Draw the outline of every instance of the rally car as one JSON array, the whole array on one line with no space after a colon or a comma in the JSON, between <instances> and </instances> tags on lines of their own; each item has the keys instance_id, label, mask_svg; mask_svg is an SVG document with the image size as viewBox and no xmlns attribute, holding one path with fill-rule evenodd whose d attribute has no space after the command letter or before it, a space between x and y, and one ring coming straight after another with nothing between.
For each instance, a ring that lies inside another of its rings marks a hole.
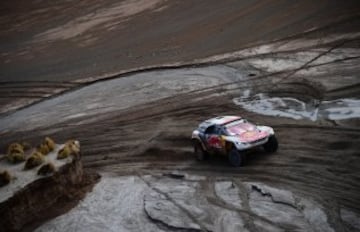
<instances>
[{"instance_id":1,"label":"rally car","mask_svg":"<svg viewBox=\"0 0 360 232\"><path fill-rule=\"evenodd\" d=\"M256 125L239 116L221 116L209 119L199 124L198 128L193 131L192 138L195 156L199 160L205 160L209 154L218 154L227 155L231 165L236 166L241 166L243 163L245 151L258 147L263 147L266 152L272 153L277 151L278 147L278 143L273 128L266 126L262 126Z\"/></svg>"}]
</instances>

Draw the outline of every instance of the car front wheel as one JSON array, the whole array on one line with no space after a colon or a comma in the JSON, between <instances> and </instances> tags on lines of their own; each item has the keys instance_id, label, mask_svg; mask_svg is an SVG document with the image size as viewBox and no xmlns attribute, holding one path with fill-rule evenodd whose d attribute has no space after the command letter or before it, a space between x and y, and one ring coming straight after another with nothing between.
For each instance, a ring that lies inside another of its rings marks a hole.
<instances>
[{"instance_id":1,"label":"car front wheel","mask_svg":"<svg viewBox=\"0 0 360 232\"><path fill-rule=\"evenodd\" d=\"M274 135L270 137L269 138L268 142L263 145L264 148L266 152L272 153L277 151L278 147L278 143L277 139Z\"/></svg>"},{"instance_id":2,"label":"car front wheel","mask_svg":"<svg viewBox=\"0 0 360 232\"><path fill-rule=\"evenodd\" d=\"M237 167L241 166L243 163L243 157L241 153L235 148L233 148L229 151L228 155L229 161L232 166Z\"/></svg>"},{"instance_id":3,"label":"car front wheel","mask_svg":"<svg viewBox=\"0 0 360 232\"><path fill-rule=\"evenodd\" d=\"M198 161L202 161L206 159L207 158L207 154L204 150L200 142L196 141L194 143L194 152L195 156Z\"/></svg>"}]
</instances>

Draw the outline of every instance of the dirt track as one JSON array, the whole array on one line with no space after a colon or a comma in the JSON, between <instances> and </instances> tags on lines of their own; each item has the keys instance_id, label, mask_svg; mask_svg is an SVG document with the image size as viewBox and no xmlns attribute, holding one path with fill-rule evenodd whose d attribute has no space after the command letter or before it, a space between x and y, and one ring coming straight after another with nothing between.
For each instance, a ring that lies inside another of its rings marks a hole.
<instances>
[{"instance_id":1,"label":"dirt track","mask_svg":"<svg viewBox=\"0 0 360 232\"><path fill-rule=\"evenodd\" d=\"M330 223L336 231L350 231L355 229L340 219L340 209L347 209L360 215L360 196L359 171L360 163L358 139L360 135L359 108L360 87L359 77L360 37L356 26L360 23L359 18L350 18L327 28L271 43L267 42L262 46L256 46L230 54L225 51L235 51L254 43L264 43L259 38L266 35L266 41L292 35L296 24L290 24L272 32L263 31L248 37L232 35L233 43L215 37L213 41L222 41L216 46L210 38L203 46L189 42L192 38L181 38L181 51L173 61L164 55L148 58L140 53L138 62L145 66L175 61L201 63L209 63L200 66L175 69L162 69L128 75L84 87L13 113L1 116L1 147L15 139L37 141L45 135L53 136L57 141L73 137L81 141L85 167L105 173L109 172L121 175L131 175L169 173L175 170L213 178L228 178L243 181L257 181L294 192L307 198L313 198L325 207ZM280 149L276 154L270 155L257 151L248 156L246 166L241 168L231 168L224 157L215 157L204 163L196 162L193 157L189 136L199 122L213 115L240 114L250 120L275 127L280 143ZM61 77L61 89L65 84L64 80L73 80L103 74L100 69L89 68L88 72L69 59L70 66L66 65L53 78ZM124 59L112 70L114 63L109 61L114 54L104 52L99 59L104 63L98 66L109 72L133 68L132 63L135 58ZM291 101L275 109L256 104L272 102L279 99ZM5 69L10 81L23 81L9 64ZM339 110L345 103L338 103L343 99L357 99L354 104ZM134 42L133 51L152 51ZM44 75L37 75L40 81L47 80L52 73L46 71ZM22 66L21 56L17 62L23 68L22 73L27 72L27 66ZM235 24L226 32L231 34L239 21L234 19ZM316 22L321 23L321 14L314 14ZM70 77L71 68L81 72ZM39 64L43 65L41 55L32 68ZM69 82L65 88L77 86L75 82ZM28 75L34 76L37 72L35 67ZM337 12L339 20L347 17ZM67 56L60 55L60 64ZM239 99L245 105L239 105L235 99ZM256 5L260 11L267 7ZM232 20L223 18L226 25ZM184 35L193 34L185 29ZM194 59L220 55L200 60ZM161 46L148 40L155 47ZM97 46L109 46L100 42ZM234 44L236 39L244 41ZM84 63L95 61L90 58ZM344 13L349 9L344 5ZM330 3L329 9L335 10ZM201 36L197 35L196 39L201 40ZM78 53L85 57L87 53ZM326 17L331 17L331 10ZM143 33L150 36L151 32ZM208 47L214 48L207 52ZM264 94L262 99L258 94Z\"/></svg>"}]
</instances>

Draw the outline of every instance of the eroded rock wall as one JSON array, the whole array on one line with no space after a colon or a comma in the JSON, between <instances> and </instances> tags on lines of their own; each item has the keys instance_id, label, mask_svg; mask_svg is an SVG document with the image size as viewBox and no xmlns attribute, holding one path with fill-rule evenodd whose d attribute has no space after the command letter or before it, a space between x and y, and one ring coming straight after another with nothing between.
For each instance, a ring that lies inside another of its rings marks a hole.
<instances>
[{"instance_id":1,"label":"eroded rock wall","mask_svg":"<svg viewBox=\"0 0 360 232\"><path fill-rule=\"evenodd\" d=\"M0 231L10 231L31 230L43 222L43 221L58 215L66 211L77 203L81 199L85 196L85 194L99 178L99 175L95 174L85 173L80 158L76 158L70 163L64 165L53 175L38 179L27 185L22 189L14 193L14 195L6 200L0 203L0 213L1 217L0 224Z\"/></svg>"}]
</instances>

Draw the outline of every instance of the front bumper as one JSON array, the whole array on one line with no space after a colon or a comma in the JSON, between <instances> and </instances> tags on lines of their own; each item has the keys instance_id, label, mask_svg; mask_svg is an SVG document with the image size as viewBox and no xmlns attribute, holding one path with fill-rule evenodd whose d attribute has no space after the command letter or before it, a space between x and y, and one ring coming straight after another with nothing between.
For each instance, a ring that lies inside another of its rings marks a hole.
<instances>
[{"instance_id":1,"label":"front bumper","mask_svg":"<svg viewBox=\"0 0 360 232\"><path fill-rule=\"evenodd\" d=\"M268 142L269 138L270 137L267 137L260 139L256 141L243 143L244 142L236 142L235 144L238 150L245 150L250 149L263 145Z\"/></svg>"}]
</instances>

